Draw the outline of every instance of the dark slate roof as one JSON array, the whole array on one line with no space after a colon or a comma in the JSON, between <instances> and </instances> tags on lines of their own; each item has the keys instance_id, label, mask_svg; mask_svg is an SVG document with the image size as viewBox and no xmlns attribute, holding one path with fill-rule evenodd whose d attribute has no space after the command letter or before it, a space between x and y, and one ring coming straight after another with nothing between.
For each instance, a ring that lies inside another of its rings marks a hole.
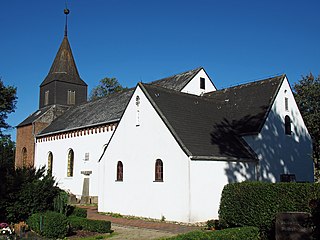
<instances>
[{"instance_id":1,"label":"dark slate roof","mask_svg":"<svg viewBox=\"0 0 320 240\"><path fill-rule=\"evenodd\" d=\"M274 77L254 82L244 84L208 93L203 96L209 98L215 102L219 102L225 107L228 114L228 119L233 121L233 128L238 134L245 135L259 133L264 123L265 118L268 113L275 97L282 82L285 78L285 75L284 75Z\"/></svg>"},{"instance_id":2,"label":"dark slate roof","mask_svg":"<svg viewBox=\"0 0 320 240\"><path fill-rule=\"evenodd\" d=\"M36 111L30 115L23 121L18 125L16 126L19 127L20 127L31 124L37 119L43 115L48 109L50 109L51 106L47 107L46 107Z\"/></svg>"},{"instance_id":3,"label":"dark slate roof","mask_svg":"<svg viewBox=\"0 0 320 240\"><path fill-rule=\"evenodd\" d=\"M148 84L139 84L170 130L186 153L194 159L215 159L228 160L246 159L251 160L256 158L251 150L241 138L242 134L257 132L261 124L263 123L284 76L281 76L254 83L247 84L219 91L213 92L202 97L182 93ZM257 97L261 97L261 100L257 101ZM227 98L222 96L226 93ZM250 119L255 119L255 121L250 121Z\"/></svg>"},{"instance_id":4,"label":"dark slate roof","mask_svg":"<svg viewBox=\"0 0 320 240\"><path fill-rule=\"evenodd\" d=\"M80 105L71 108L67 111L61 116L56 119L46 128L38 135L44 135L62 131L66 131L74 129L84 128L82 127L97 125L109 122L118 121L122 115L128 102L130 98L133 93L134 89L131 89L120 92L111 94L103 98Z\"/></svg>"},{"instance_id":5,"label":"dark slate roof","mask_svg":"<svg viewBox=\"0 0 320 240\"><path fill-rule=\"evenodd\" d=\"M43 86L53 81L60 81L67 82L75 84L87 86L87 84L81 79L77 69L70 45L67 36L65 36L63 40L57 53L53 63L48 74L40 86Z\"/></svg>"},{"instance_id":6,"label":"dark slate roof","mask_svg":"<svg viewBox=\"0 0 320 240\"><path fill-rule=\"evenodd\" d=\"M195 69L178 74L152 82L150 83L156 86L159 86L177 91L181 91L194 77L201 69L204 69L201 67Z\"/></svg>"}]
</instances>

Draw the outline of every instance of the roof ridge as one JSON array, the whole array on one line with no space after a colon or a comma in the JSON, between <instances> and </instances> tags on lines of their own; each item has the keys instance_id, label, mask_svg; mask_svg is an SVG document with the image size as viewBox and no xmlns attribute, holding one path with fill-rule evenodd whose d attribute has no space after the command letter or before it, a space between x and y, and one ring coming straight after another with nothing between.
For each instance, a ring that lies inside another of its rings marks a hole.
<instances>
[{"instance_id":1,"label":"roof ridge","mask_svg":"<svg viewBox=\"0 0 320 240\"><path fill-rule=\"evenodd\" d=\"M251 85L269 81L271 80L275 80L279 78L282 80L286 77L286 74L281 74L276 76L263 79L261 79L249 82L250 81L241 84L228 87L224 88L218 90L205 93L204 96L209 95L215 93L222 92L228 90L234 89L237 88Z\"/></svg>"},{"instance_id":2,"label":"roof ridge","mask_svg":"<svg viewBox=\"0 0 320 240\"><path fill-rule=\"evenodd\" d=\"M183 75L189 73L189 72L198 71L204 68L201 66L194 69L191 69L187 71L184 71L184 72L171 75L170 76L155 80L149 83L150 84L152 84L156 82L170 78L172 78L179 75Z\"/></svg>"}]
</instances>

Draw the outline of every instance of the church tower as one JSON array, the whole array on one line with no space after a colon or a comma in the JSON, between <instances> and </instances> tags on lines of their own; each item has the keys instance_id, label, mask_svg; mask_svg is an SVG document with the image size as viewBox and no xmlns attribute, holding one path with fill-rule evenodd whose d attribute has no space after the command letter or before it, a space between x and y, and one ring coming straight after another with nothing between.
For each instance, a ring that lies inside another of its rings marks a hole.
<instances>
[{"instance_id":1,"label":"church tower","mask_svg":"<svg viewBox=\"0 0 320 240\"><path fill-rule=\"evenodd\" d=\"M17 126L16 148L15 163L15 167L34 166L35 142L35 138L38 133L51 124L53 120L62 114L73 105L77 105L87 101L87 84L81 79L74 60L67 34L67 19L69 12L68 8L63 11L66 15L66 20L64 37L48 74L43 81L40 86L39 109L28 117Z\"/></svg>"},{"instance_id":2,"label":"church tower","mask_svg":"<svg viewBox=\"0 0 320 240\"><path fill-rule=\"evenodd\" d=\"M69 106L83 103L87 101L87 84L80 78L73 56L70 45L68 39L66 32L65 35L48 74L40 86L40 91L39 108L41 108L56 104L65 105Z\"/></svg>"}]
</instances>

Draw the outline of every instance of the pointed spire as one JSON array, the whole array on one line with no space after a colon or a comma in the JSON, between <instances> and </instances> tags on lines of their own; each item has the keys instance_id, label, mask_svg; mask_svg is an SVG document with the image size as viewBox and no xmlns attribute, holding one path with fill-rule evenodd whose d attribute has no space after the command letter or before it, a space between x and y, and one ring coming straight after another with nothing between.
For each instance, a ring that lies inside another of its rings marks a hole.
<instances>
[{"instance_id":1,"label":"pointed spire","mask_svg":"<svg viewBox=\"0 0 320 240\"><path fill-rule=\"evenodd\" d=\"M40 86L45 85L53 81L59 81L72 83L80 85L87 86L87 84L81 79L77 69L67 35L67 17L70 12L68 8L67 7L67 2L64 11L66 17L64 37L62 42L58 51L51 67L48 74Z\"/></svg>"}]
</instances>

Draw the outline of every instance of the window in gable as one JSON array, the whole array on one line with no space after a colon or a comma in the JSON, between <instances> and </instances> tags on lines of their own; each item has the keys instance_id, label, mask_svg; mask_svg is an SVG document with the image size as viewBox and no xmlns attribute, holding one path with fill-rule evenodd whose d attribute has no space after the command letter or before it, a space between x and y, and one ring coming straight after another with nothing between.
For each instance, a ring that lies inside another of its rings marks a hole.
<instances>
[{"instance_id":1,"label":"window in gable","mask_svg":"<svg viewBox=\"0 0 320 240\"><path fill-rule=\"evenodd\" d=\"M287 114L285 117L285 134L287 135L291 135L291 120L289 116Z\"/></svg>"},{"instance_id":2,"label":"window in gable","mask_svg":"<svg viewBox=\"0 0 320 240\"><path fill-rule=\"evenodd\" d=\"M200 78L200 89L205 89L205 78L201 77Z\"/></svg>"},{"instance_id":3,"label":"window in gable","mask_svg":"<svg viewBox=\"0 0 320 240\"><path fill-rule=\"evenodd\" d=\"M123 181L123 165L121 161L118 161L117 166L117 177L116 181Z\"/></svg>"},{"instance_id":4,"label":"window in gable","mask_svg":"<svg viewBox=\"0 0 320 240\"><path fill-rule=\"evenodd\" d=\"M288 100L287 96L286 98L285 96L285 111L289 111Z\"/></svg>"},{"instance_id":5,"label":"window in gable","mask_svg":"<svg viewBox=\"0 0 320 240\"><path fill-rule=\"evenodd\" d=\"M44 105L48 105L49 103L49 90L45 91Z\"/></svg>"},{"instance_id":6,"label":"window in gable","mask_svg":"<svg viewBox=\"0 0 320 240\"><path fill-rule=\"evenodd\" d=\"M162 160L158 159L157 158L155 165L155 181L158 182L163 182L163 164Z\"/></svg>"},{"instance_id":7,"label":"window in gable","mask_svg":"<svg viewBox=\"0 0 320 240\"><path fill-rule=\"evenodd\" d=\"M52 152L49 152L48 157L48 162L47 171L48 175L52 175L53 161L53 156Z\"/></svg>"},{"instance_id":8,"label":"window in gable","mask_svg":"<svg viewBox=\"0 0 320 240\"><path fill-rule=\"evenodd\" d=\"M67 173L67 177L73 177L74 165L74 152L71 148L68 153L68 162Z\"/></svg>"},{"instance_id":9,"label":"window in gable","mask_svg":"<svg viewBox=\"0 0 320 240\"><path fill-rule=\"evenodd\" d=\"M75 103L75 91L68 90L67 100L67 104L72 105L76 104Z\"/></svg>"}]
</instances>

